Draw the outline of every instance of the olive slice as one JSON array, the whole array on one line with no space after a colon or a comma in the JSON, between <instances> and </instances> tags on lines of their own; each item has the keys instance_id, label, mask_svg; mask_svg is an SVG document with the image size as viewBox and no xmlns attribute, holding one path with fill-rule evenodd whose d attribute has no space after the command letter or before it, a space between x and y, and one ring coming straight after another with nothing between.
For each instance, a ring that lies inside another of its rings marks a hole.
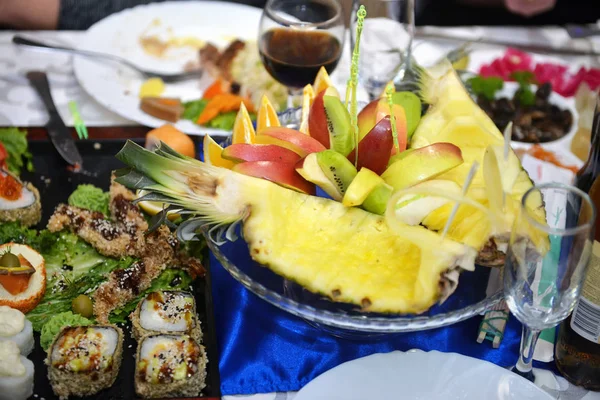
<instances>
[{"instance_id":1,"label":"olive slice","mask_svg":"<svg viewBox=\"0 0 600 400\"><path fill-rule=\"evenodd\" d=\"M18 256L10 252L10 250L4 253L3 253L1 257L0 258L0 266L3 266L9 268L13 268L20 267L21 263Z\"/></svg>"}]
</instances>

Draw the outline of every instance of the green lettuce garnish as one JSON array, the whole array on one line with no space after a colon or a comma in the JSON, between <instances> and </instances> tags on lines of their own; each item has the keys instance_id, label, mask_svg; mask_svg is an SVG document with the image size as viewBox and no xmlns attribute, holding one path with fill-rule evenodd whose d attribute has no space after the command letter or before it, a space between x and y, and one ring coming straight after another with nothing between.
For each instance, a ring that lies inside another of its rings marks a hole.
<instances>
[{"instance_id":1,"label":"green lettuce garnish","mask_svg":"<svg viewBox=\"0 0 600 400\"><path fill-rule=\"evenodd\" d=\"M181 118L189 120L195 122L203 111L207 104L208 104L209 100L205 99L196 100L184 103L184 111Z\"/></svg>"},{"instance_id":2,"label":"green lettuce garnish","mask_svg":"<svg viewBox=\"0 0 600 400\"><path fill-rule=\"evenodd\" d=\"M68 326L86 326L92 324L92 321L78 314L75 314L70 311L59 313L49 319L43 326L41 330L40 341L41 347L47 352L54 339L63 327Z\"/></svg>"},{"instance_id":3,"label":"green lettuce garnish","mask_svg":"<svg viewBox=\"0 0 600 400\"><path fill-rule=\"evenodd\" d=\"M98 211L105 215L109 215L109 193L91 184L80 184L77 188L68 198L68 204L74 206L92 211Z\"/></svg>"},{"instance_id":4,"label":"green lettuce garnish","mask_svg":"<svg viewBox=\"0 0 600 400\"><path fill-rule=\"evenodd\" d=\"M12 127L10 128L4 128L0 129L0 143L2 143L8 154L7 160L6 160L9 171L17 175L20 175L23 168L30 172L34 170L31 153L28 150L28 146L26 136L28 132Z\"/></svg>"},{"instance_id":5,"label":"green lettuce garnish","mask_svg":"<svg viewBox=\"0 0 600 400\"><path fill-rule=\"evenodd\" d=\"M469 79L467 82L470 86L472 90L476 95L481 96L490 101L495 99L496 93L503 88L504 83L502 79L498 77L490 77L476 76Z\"/></svg>"}]
</instances>

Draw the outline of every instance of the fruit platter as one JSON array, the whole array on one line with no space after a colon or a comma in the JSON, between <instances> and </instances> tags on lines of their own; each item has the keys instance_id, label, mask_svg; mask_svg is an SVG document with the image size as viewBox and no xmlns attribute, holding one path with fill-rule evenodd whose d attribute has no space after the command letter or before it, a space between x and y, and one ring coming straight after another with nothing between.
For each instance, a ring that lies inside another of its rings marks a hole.
<instances>
[{"instance_id":1,"label":"fruit platter","mask_svg":"<svg viewBox=\"0 0 600 400\"><path fill-rule=\"evenodd\" d=\"M331 327L365 332L398 332L434 328L454 323L486 310L502 297L500 293L485 293L491 270L502 267L510 230L523 194L533 185L502 132L475 102L447 60L427 69L417 66L418 92L396 92L390 84L383 95L359 111L356 99L358 52L356 47L346 98L342 100L323 68L314 83L304 88L300 123L296 130L282 125L268 99L264 97L257 111L256 128L243 104L235 119L231 143L223 147L207 135L204 139L204 161L186 157L161 141L153 150L128 142L116 157L130 167L119 171L115 181L133 190L143 190L145 194L140 200L165 204L154 222L168 222L169 212L186 216L177 231L182 241L204 235L211 250L235 278L260 297L292 313ZM541 197L537 204L529 203L538 218L546 219ZM534 238L542 252L548 244L544 236Z\"/></svg>"},{"instance_id":2,"label":"fruit platter","mask_svg":"<svg viewBox=\"0 0 600 400\"><path fill-rule=\"evenodd\" d=\"M85 160L84 169L67 168L48 140L27 142L25 131L9 128L0 130L0 276L0 302L2 367L11 369L2 376L0 399L30 398L61 399L71 398L112 399L193 397L198 398L220 398L220 387L209 275L207 271L207 250L203 242L181 244L166 226L147 236L147 223L152 217L143 207L132 203L137 195L111 180L112 172L122 166L113 156L124 145L124 140L81 141L77 147ZM177 362L182 355L186 363Z\"/></svg>"}]
</instances>

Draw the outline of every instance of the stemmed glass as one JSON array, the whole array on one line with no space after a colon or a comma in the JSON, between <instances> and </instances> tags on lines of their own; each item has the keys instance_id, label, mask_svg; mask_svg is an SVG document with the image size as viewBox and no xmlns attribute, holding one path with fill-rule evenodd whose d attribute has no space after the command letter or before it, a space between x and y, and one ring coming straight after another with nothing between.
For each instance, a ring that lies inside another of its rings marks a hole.
<instances>
[{"instance_id":1,"label":"stemmed glass","mask_svg":"<svg viewBox=\"0 0 600 400\"><path fill-rule=\"evenodd\" d=\"M313 83L319 70L323 66L331 74L336 67L341 56L344 43L344 32L345 28L341 6L338 0L268 0L263 12L260 22L258 44L261 59L266 69L274 79L288 87L291 102L295 96L300 94L303 87L309 83Z\"/></svg>"},{"instance_id":2,"label":"stemmed glass","mask_svg":"<svg viewBox=\"0 0 600 400\"><path fill-rule=\"evenodd\" d=\"M541 331L555 326L569 316L577 301L590 257L593 240L593 229L596 211L588 195L574 187L558 183L549 183L533 187L526 192L522 200L521 208L513 226L504 269L504 290L507 303L511 311L523 325L520 355L519 359L513 371L533 381L532 360L536 342ZM541 208L545 208L545 219L535 212Z\"/></svg>"}]
</instances>

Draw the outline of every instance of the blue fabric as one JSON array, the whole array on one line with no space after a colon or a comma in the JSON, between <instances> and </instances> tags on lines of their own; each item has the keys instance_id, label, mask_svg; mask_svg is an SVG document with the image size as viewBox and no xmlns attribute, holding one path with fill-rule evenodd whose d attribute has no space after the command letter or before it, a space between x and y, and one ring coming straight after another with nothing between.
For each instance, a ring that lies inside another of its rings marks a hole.
<instances>
[{"instance_id":1,"label":"blue fabric","mask_svg":"<svg viewBox=\"0 0 600 400\"><path fill-rule=\"evenodd\" d=\"M521 329L520 323L511 317L508 324L503 341L499 349L493 349L490 341L478 344L476 339L481 318L476 317L450 327L415 333L380 336L369 339L353 340L336 338L298 318L271 305L251 293L229 275L229 274L211 254L212 288L220 361L221 388L223 395L248 394L298 390L320 374L344 362L372 354L416 348L424 350L437 350L445 352L455 352L490 361L501 366L514 365L518 357ZM536 367L554 369L554 364L535 363Z\"/></svg>"}]
</instances>

